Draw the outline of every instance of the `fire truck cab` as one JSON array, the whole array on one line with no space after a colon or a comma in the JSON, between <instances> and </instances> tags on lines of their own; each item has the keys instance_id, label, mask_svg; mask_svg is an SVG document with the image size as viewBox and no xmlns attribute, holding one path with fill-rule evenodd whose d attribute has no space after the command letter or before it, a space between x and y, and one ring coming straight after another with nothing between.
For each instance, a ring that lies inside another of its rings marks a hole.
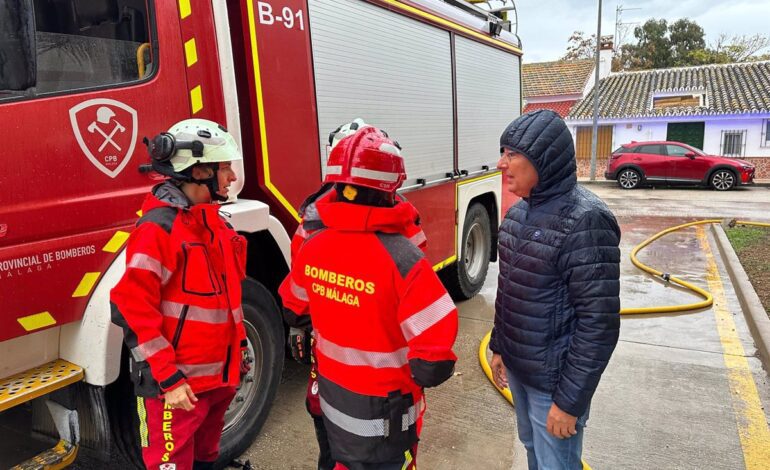
<instances>
[{"instance_id":1,"label":"fire truck cab","mask_svg":"<svg viewBox=\"0 0 770 470\"><path fill-rule=\"evenodd\" d=\"M125 269L124 245L138 218L142 199L162 178L151 170L143 140L188 117L205 118L224 124L235 137L245 157L222 213L250 241L243 303L252 366L227 414L220 461L225 464L245 450L259 432L276 395L285 353L285 335L276 288L288 272L290 239L299 221L298 208L306 196L318 189L325 173L329 132L358 116L388 131L403 147L408 178L400 192L420 210L430 260L456 299L471 298L482 287L490 260L496 260L496 232L505 205L500 174L496 169L499 133L521 110L520 43L507 21L464 0L5 0L0 6L0 126L4 144L0 161L0 288L3 304L0 319L0 425L51 445L0 446L0 466L67 466L79 452L107 462L122 458L126 465L141 466L136 409L121 330L110 322L109 293Z\"/></svg>"}]
</instances>

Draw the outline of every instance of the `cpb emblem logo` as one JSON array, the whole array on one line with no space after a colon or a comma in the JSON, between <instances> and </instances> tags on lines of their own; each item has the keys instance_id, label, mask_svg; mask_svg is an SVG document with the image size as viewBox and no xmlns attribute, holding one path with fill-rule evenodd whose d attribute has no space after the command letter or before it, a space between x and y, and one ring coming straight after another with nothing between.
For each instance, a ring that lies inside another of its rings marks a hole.
<instances>
[{"instance_id":1,"label":"cpb emblem logo","mask_svg":"<svg viewBox=\"0 0 770 470\"><path fill-rule=\"evenodd\" d=\"M125 168L133 153L137 138L138 122L136 110L121 102L111 99L100 98L85 101L69 109L70 120L75 137L81 149L96 168L112 178L116 177Z\"/></svg>"}]
</instances>

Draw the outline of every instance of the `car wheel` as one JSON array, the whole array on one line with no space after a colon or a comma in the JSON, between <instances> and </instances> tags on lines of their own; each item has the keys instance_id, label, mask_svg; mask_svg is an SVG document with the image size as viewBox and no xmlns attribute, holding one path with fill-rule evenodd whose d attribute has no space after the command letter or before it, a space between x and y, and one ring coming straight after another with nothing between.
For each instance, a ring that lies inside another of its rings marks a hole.
<instances>
[{"instance_id":1,"label":"car wheel","mask_svg":"<svg viewBox=\"0 0 770 470\"><path fill-rule=\"evenodd\" d=\"M633 169L628 168L621 171L618 175L617 180L620 187L624 189L635 189L640 185L641 181L641 176L638 171Z\"/></svg>"},{"instance_id":2,"label":"car wheel","mask_svg":"<svg viewBox=\"0 0 770 470\"><path fill-rule=\"evenodd\" d=\"M736 176L732 171L723 169L722 170L718 170L713 173L710 178L710 183L711 187L718 191L726 191L731 189L736 186Z\"/></svg>"},{"instance_id":3,"label":"car wheel","mask_svg":"<svg viewBox=\"0 0 770 470\"><path fill-rule=\"evenodd\" d=\"M439 275L454 300L468 300L479 292L485 281L490 260L491 246L491 224L489 215L485 206L479 203L474 203L469 208L465 217L460 258L454 263L440 271Z\"/></svg>"}]
</instances>

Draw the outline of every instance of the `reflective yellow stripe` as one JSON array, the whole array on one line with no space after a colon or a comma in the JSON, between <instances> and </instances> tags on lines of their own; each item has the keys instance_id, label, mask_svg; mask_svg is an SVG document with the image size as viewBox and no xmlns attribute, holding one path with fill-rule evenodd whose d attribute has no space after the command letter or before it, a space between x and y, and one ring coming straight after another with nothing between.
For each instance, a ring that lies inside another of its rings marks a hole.
<instances>
[{"instance_id":1,"label":"reflective yellow stripe","mask_svg":"<svg viewBox=\"0 0 770 470\"><path fill-rule=\"evenodd\" d=\"M144 211L140 210L136 212L136 214L138 217L142 217L143 213L143 212Z\"/></svg>"},{"instance_id":2,"label":"reflective yellow stripe","mask_svg":"<svg viewBox=\"0 0 770 470\"><path fill-rule=\"evenodd\" d=\"M16 319L27 332L28 332L56 324L56 321L48 311L39 313Z\"/></svg>"},{"instance_id":3,"label":"reflective yellow stripe","mask_svg":"<svg viewBox=\"0 0 770 470\"><path fill-rule=\"evenodd\" d=\"M457 255L453 255L445 260L433 266L433 271L437 271L454 262L457 260Z\"/></svg>"},{"instance_id":4,"label":"reflective yellow stripe","mask_svg":"<svg viewBox=\"0 0 770 470\"><path fill-rule=\"evenodd\" d=\"M106 252L115 253L121 248L129 236L129 232L117 231L106 245L101 249Z\"/></svg>"},{"instance_id":5,"label":"reflective yellow stripe","mask_svg":"<svg viewBox=\"0 0 770 470\"><path fill-rule=\"evenodd\" d=\"M143 397L137 397L137 412L139 417L140 423L139 428L141 444L141 447L145 448L149 446L148 437L148 426L146 420L147 414Z\"/></svg>"},{"instance_id":6,"label":"reflective yellow stripe","mask_svg":"<svg viewBox=\"0 0 770 470\"><path fill-rule=\"evenodd\" d=\"M253 61L253 68L255 80L256 96L258 104L257 109L260 127L260 134L263 164L263 175L266 186L292 216L299 222L301 220L296 209L271 181L266 129L264 107L259 62L258 49L256 37L256 27L253 2L248 0L247 5Z\"/></svg>"},{"instance_id":7,"label":"reflective yellow stripe","mask_svg":"<svg viewBox=\"0 0 770 470\"><path fill-rule=\"evenodd\" d=\"M193 38L185 42L184 48L185 46L185 53L187 66L189 67L195 64L198 60L197 53L195 38Z\"/></svg>"},{"instance_id":8,"label":"reflective yellow stripe","mask_svg":"<svg viewBox=\"0 0 770 470\"><path fill-rule=\"evenodd\" d=\"M407 470L413 459L412 458L410 450L406 450L408 451L405 451L405 461L402 470ZM416 467L413 469L416 470Z\"/></svg>"},{"instance_id":9,"label":"reflective yellow stripe","mask_svg":"<svg viewBox=\"0 0 770 470\"><path fill-rule=\"evenodd\" d=\"M73 298L83 297L88 296L91 292L94 286L100 275L100 272L87 272L83 277L75 290L72 295Z\"/></svg>"},{"instance_id":10,"label":"reflective yellow stripe","mask_svg":"<svg viewBox=\"0 0 770 470\"><path fill-rule=\"evenodd\" d=\"M179 4L180 16L183 19L191 15L191 9L190 0L179 0Z\"/></svg>"},{"instance_id":11,"label":"reflective yellow stripe","mask_svg":"<svg viewBox=\"0 0 770 470\"><path fill-rule=\"evenodd\" d=\"M192 110L192 114L196 114L203 109L202 96L202 92L201 87L202 86L198 85L190 91L190 95Z\"/></svg>"}]
</instances>

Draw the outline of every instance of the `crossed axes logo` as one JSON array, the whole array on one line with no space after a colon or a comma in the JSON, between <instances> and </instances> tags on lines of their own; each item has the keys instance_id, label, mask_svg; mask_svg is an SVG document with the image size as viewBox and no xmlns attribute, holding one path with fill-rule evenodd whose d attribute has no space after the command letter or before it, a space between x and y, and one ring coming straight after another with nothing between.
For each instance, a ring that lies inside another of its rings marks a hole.
<instances>
[{"instance_id":1,"label":"crossed axes logo","mask_svg":"<svg viewBox=\"0 0 770 470\"><path fill-rule=\"evenodd\" d=\"M69 111L74 136L82 151L95 167L113 179L125 168L132 155L136 144L138 126L136 110L125 104L116 100L99 98L86 101L73 107Z\"/></svg>"}]
</instances>

